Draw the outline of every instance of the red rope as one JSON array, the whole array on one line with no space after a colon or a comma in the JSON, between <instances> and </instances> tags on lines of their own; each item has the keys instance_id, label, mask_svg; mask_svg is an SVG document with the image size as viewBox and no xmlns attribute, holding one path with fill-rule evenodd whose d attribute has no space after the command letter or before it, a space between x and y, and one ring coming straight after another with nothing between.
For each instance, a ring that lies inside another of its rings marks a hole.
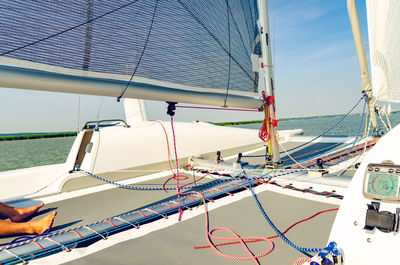
<instances>
[{"instance_id":1,"label":"red rope","mask_svg":"<svg viewBox=\"0 0 400 265\"><path fill-rule=\"evenodd\" d=\"M300 265L304 263L308 263L312 261L310 258L306 257L301 257L303 258L300 258L293 263L293 265Z\"/></svg>"},{"instance_id":2,"label":"red rope","mask_svg":"<svg viewBox=\"0 0 400 265\"><path fill-rule=\"evenodd\" d=\"M201 109L216 110L220 110L237 111L255 112L261 112L258 110L250 109L246 109L230 108L226 108L208 107L190 106L185 106L177 105L176 108L196 109Z\"/></svg>"},{"instance_id":3,"label":"red rope","mask_svg":"<svg viewBox=\"0 0 400 265\"><path fill-rule=\"evenodd\" d=\"M189 177L185 175L181 175L177 176L174 174L174 175L166 180L163 184L163 188L165 192L169 192L165 189L166 184L172 179L177 180L179 177L179 180L183 181L184 180L188 179Z\"/></svg>"},{"instance_id":4,"label":"red rope","mask_svg":"<svg viewBox=\"0 0 400 265\"><path fill-rule=\"evenodd\" d=\"M42 250L44 250L44 248L37 242L36 241L33 241L29 243L35 244Z\"/></svg>"},{"instance_id":5,"label":"red rope","mask_svg":"<svg viewBox=\"0 0 400 265\"><path fill-rule=\"evenodd\" d=\"M162 123L156 120L150 120L157 123L163 128L161 129L163 129L166 140L167 150L168 155L168 159L169 165L171 172L173 172L172 165L171 166L170 150L169 144L168 135L164 126ZM166 192L168 192L165 189L163 190Z\"/></svg>"},{"instance_id":6,"label":"red rope","mask_svg":"<svg viewBox=\"0 0 400 265\"><path fill-rule=\"evenodd\" d=\"M225 258L233 260L242 261L251 260L255 264L259 264L258 259L269 254L274 248L274 245L272 241L268 239L260 237L241 237L239 236L231 230L227 228L221 227L217 227L209 230L209 218L208 214L207 205L204 198L200 192L205 211L206 226L206 238L210 246L216 253ZM249 256L241 257L231 256L221 252L212 241L212 239L223 240L237 240L237 242L241 244ZM260 254L256 255L253 254L245 243L247 241L253 241L255 240L264 241L268 243L270 247L268 250ZM231 234L234 237L220 237L212 235L212 233L217 230L223 230ZM197 191L192 193L198 193Z\"/></svg>"},{"instance_id":7,"label":"red rope","mask_svg":"<svg viewBox=\"0 0 400 265\"><path fill-rule=\"evenodd\" d=\"M299 224L314 218L319 215L325 213L333 211L336 211L340 208L334 208L332 209L324 210L317 213L305 219L299 221L293 224L286 229L282 234L284 234L286 233L294 227ZM216 246L221 246L240 243L239 241L233 241L235 242L230 242L218 244L214 245ZM198 247L194 247L194 249L197 249L210 248L210 246L202 246ZM258 242L262 240L252 240L250 241L245 241L245 243L249 243ZM279 237L279 235L276 235L272 236L266 238L268 239L273 239Z\"/></svg>"},{"instance_id":8,"label":"red rope","mask_svg":"<svg viewBox=\"0 0 400 265\"><path fill-rule=\"evenodd\" d=\"M267 131L267 127L266 120L265 118L262 126L259 131L259 137L262 141L267 142L269 140L269 136Z\"/></svg>"},{"instance_id":9,"label":"red rope","mask_svg":"<svg viewBox=\"0 0 400 265\"><path fill-rule=\"evenodd\" d=\"M174 209L173 208L170 204L166 203L162 203L162 205L167 205L170 209Z\"/></svg>"},{"instance_id":10,"label":"red rope","mask_svg":"<svg viewBox=\"0 0 400 265\"><path fill-rule=\"evenodd\" d=\"M80 233L75 230L72 230L68 232L72 232L76 234L81 238L83 238L83 237Z\"/></svg>"},{"instance_id":11,"label":"red rope","mask_svg":"<svg viewBox=\"0 0 400 265\"><path fill-rule=\"evenodd\" d=\"M114 227L116 227L116 225L112 222L110 220L106 220L103 222L108 222L109 223Z\"/></svg>"},{"instance_id":12,"label":"red rope","mask_svg":"<svg viewBox=\"0 0 400 265\"><path fill-rule=\"evenodd\" d=\"M176 144L175 133L173 125L173 117L171 114L171 126L173 138L174 148L176 163L176 170L177 170L176 174L177 178L176 177L177 187L177 193L179 205L178 206L179 210L178 208L179 216L178 221L182 221L181 220L182 213L180 196L179 173L179 168L177 152Z\"/></svg>"}]
</instances>

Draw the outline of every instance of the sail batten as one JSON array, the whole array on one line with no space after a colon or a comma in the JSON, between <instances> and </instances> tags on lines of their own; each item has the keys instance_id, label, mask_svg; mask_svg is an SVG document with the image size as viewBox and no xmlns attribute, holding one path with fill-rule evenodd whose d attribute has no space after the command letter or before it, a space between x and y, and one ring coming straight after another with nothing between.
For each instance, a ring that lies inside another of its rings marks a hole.
<instances>
[{"instance_id":1,"label":"sail batten","mask_svg":"<svg viewBox=\"0 0 400 265\"><path fill-rule=\"evenodd\" d=\"M233 93L240 92L246 94L245 100L257 96L258 79L251 58L254 53L254 45L258 32L255 21L258 15L254 1L232 0L208 0L202 1L188 0L82 1L70 3L64 2L5 0L1 8L0 17L0 64L37 70L58 74L85 76L82 71L88 72L87 76L92 77L117 80L123 85L132 77L132 85L143 80L150 80L150 87L154 81L168 84L169 89L176 89L177 94L182 89L208 93ZM0 79L0 86L5 86L5 82ZM159 100L165 100L161 94ZM17 82L12 87L18 87ZM125 88L121 86L120 93Z\"/></svg>"},{"instance_id":2,"label":"sail batten","mask_svg":"<svg viewBox=\"0 0 400 265\"><path fill-rule=\"evenodd\" d=\"M371 0L367 0L367 11L369 38L370 59L373 94L376 100L386 102L393 102L400 103L400 34L399 30L400 20L400 1L396 0L387 0L383 1Z\"/></svg>"}]
</instances>

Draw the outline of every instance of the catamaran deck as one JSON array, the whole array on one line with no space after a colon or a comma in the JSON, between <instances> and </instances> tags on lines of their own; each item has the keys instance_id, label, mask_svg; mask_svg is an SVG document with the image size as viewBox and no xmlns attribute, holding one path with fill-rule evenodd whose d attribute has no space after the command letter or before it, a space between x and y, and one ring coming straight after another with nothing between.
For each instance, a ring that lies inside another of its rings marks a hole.
<instances>
[{"instance_id":1,"label":"catamaran deck","mask_svg":"<svg viewBox=\"0 0 400 265\"><path fill-rule=\"evenodd\" d=\"M224 259L209 249L194 249L195 246L207 245L205 227L204 207L201 206L190 211L185 209L182 222L177 222L178 214L171 214L168 219L160 219L143 225L138 229L131 229L111 235L108 240L100 240L88 246L79 246L70 252L65 252L32 261L32 264L52 264L66 262L73 264L210 264L232 264L231 260ZM175 198L176 191L134 191L125 189L111 188L109 184L87 188L88 182L82 181L82 187L79 187L79 179L74 179L74 185L70 185L66 192L56 195L36 199L47 204L33 219L34 220L53 210L59 211L51 231L67 230L128 212L151 205L158 201ZM340 198L319 199L323 196L308 194L303 197L303 192L292 189L284 189L283 184L292 187L293 181L288 175L276 178L282 185L265 184L256 187L259 199L267 213L280 230L284 230L294 223L309 217L320 211L339 207ZM217 226L227 227L244 237L249 236L261 236L265 237L276 235L263 217L248 189L236 193L232 196L225 196L208 205L210 213L210 229ZM330 211L300 224L290 230L286 236L298 245L305 247L325 247L337 211ZM297 259L306 255L295 250L278 238L273 239L276 248L268 255L260 259L260 264L291 264ZM316 150L328 151L349 144L349 139L328 139L289 153L301 161L316 155ZM132 185L143 187L160 187L170 175L156 173L145 180ZM224 253L239 256L246 256L244 251L238 244L219 247ZM262 242L248 244L251 250L256 254L266 251L269 246ZM284 148L288 150L307 141L307 138L300 137L296 141L284 144ZM264 157L241 158L253 164L262 164ZM0 237L0 244L12 241L13 237ZM215 180L213 176L200 181L197 185ZM259 148L250 155L263 154L263 148ZM23 205L38 203L30 200L23 202ZM175 186L172 179L166 186ZM236 156L226 160L237 160ZM196 173L197 178L204 174ZM215 235L223 235L217 231ZM311 196L318 199L310 200ZM300 177L298 183L302 182Z\"/></svg>"}]
</instances>

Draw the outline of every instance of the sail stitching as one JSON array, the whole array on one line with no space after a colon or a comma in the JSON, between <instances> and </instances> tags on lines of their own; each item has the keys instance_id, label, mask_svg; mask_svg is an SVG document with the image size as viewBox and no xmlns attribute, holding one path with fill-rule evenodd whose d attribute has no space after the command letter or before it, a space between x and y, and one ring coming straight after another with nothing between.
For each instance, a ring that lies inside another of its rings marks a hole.
<instances>
[{"instance_id":1,"label":"sail stitching","mask_svg":"<svg viewBox=\"0 0 400 265\"><path fill-rule=\"evenodd\" d=\"M181 1L183 0L177 0L178 3L188 12L190 16L198 22L203 28L217 43L223 50L224 52L230 56L235 63L245 74L255 85L256 83L256 82L252 77L246 70L239 62L235 57L230 54L228 50L227 50L219 39L211 31L201 19L193 13L190 9L186 4Z\"/></svg>"},{"instance_id":2,"label":"sail stitching","mask_svg":"<svg viewBox=\"0 0 400 265\"><path fill-rule=\"evenodd\" d=\"M19 47L5 52L0 54L0 56L3 56L14 52L28 47L44 41L50 39L78 28L84 25L86 25L106 16L111 14L139 1L140 0L135 0L110 11L103 14L92 19L86 21L82 23L69 28L56 33L51 35L35 41Z\"/></svg>"}]
</instances>

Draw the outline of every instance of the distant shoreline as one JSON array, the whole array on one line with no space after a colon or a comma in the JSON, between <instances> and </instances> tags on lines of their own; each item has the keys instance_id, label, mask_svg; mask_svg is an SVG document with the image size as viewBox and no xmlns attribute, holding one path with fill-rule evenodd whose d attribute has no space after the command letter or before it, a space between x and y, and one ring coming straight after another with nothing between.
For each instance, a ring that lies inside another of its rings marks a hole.
<instances>
[{"instance_id":1,"label":"distant shoreline","mask_svg":"<svg viewBox=\"0 0 400 265\"><path fill-rule=\"evenodd\" d=\"M33 133L13 134L1 136L0 134L0 142L2 141L6 141L25 140L36 139L47 138L51 138L70 137L75 136L78 134L75 132L59 132L57 133Z\"/></svg>"},{"instance_id":2,"label":"distant shoreline","mask_svg":"<svg viewBox=\"0 0 400 265\"><path fill-rule=\"evenodd\" d=\"M344 115L345 114L335 114L333 115L324 115L314 116L302 117L282 118L277 120L280 121L287 121L300 120L304 120L320 118L327 118L340 117ZM257 124L262 123L265 121L263 120L254 120L252 121L245 121L225 122L217 122L213 123L214 125L223 126L239 125L252 124ZM400 113L400 111L392 111L391 114L395 114ZM358 116L362 114L358 113L356 114L352 114L349 116Z\"/></svg>"},{"instance_id":3,"label":"distant shoreline","mask_svg":"<svg viewBox=\"0 0 400 265\"><path fill-rule=\"evenodd\" d=\"M51 138L68 137L76 136L78 132L57 132L55 133L20 133L0 134L0 142L4 141L25 140L32 139ZM223 122L213 122L212 124L220 126L232 126L237 125L256 124L260 124L264 122L264 120L255 120L251 121L245 121ZM297 117L277 119L281 122L283 121L304 120L319 118L325 118L340 117L344 114L336 114L334 115L323 115L317 116L301 117ZM391 114L395 114L400 113L400 111L392 111ZM358 113L359 114L353 114L350 116L357 115L362 115Z\"/></svg>"}]
</instances>

